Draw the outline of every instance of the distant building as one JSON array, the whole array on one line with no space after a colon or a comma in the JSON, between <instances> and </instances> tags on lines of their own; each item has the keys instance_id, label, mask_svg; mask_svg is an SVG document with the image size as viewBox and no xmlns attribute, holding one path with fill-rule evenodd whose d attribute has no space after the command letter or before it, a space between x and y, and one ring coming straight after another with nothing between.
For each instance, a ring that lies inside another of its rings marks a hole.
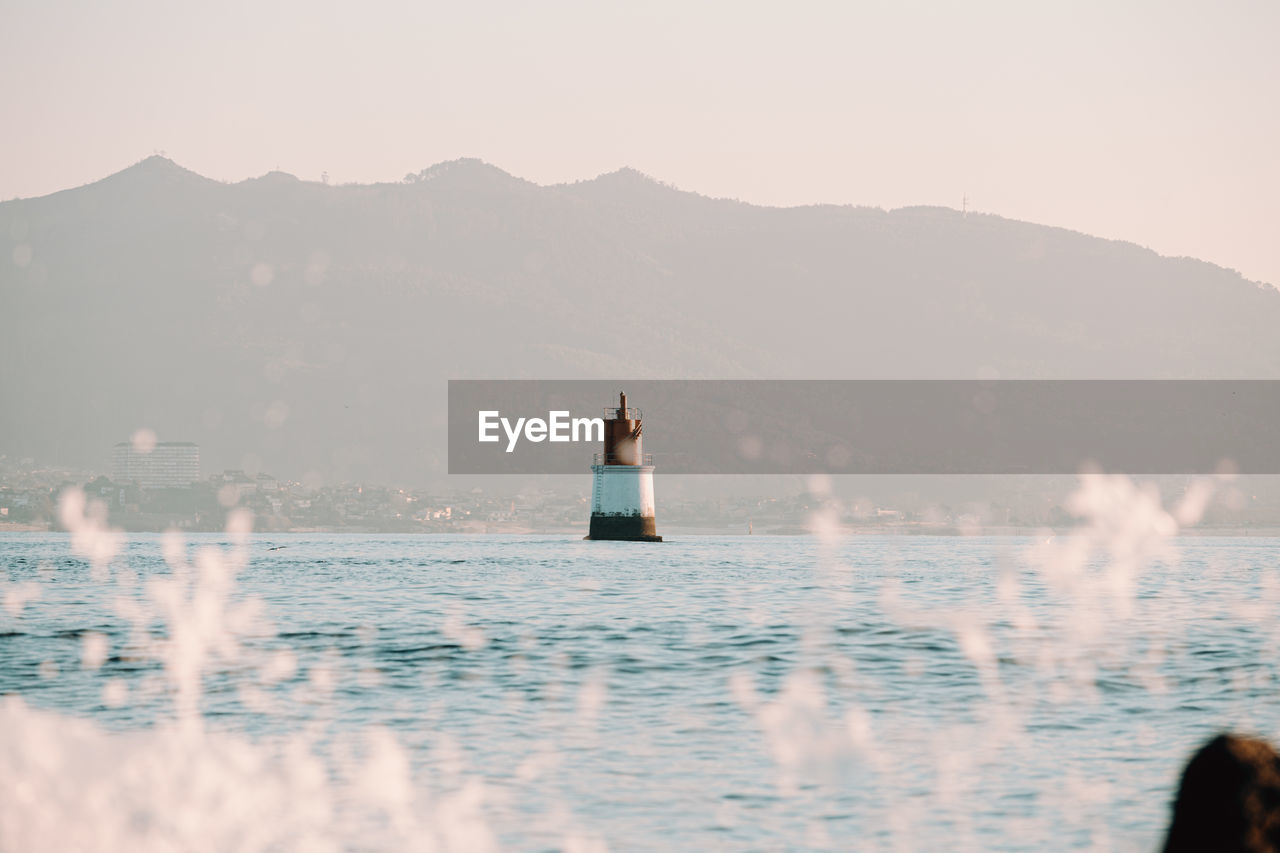
<instances>
[{"instance_id":1,"label":"distant building","mask_svg":"<svg viewBox=\"0 0 1280 853\"><path fill-rule=\"evenodd\" d=\"M143 489L175 488L187 488L200 479L199 446L192 442L159 442L148 452L140 452L129 441L116 444L113 451L113 480L118 483L134 482Z\"/></svg>"}]
</instances>

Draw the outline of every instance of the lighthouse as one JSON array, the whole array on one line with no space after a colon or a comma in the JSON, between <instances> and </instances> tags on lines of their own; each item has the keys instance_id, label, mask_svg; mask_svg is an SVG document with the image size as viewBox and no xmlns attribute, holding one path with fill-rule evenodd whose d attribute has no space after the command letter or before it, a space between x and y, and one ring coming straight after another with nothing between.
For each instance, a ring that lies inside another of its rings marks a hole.
<instances>
[{"instance_id":1,"label":"lighthouse","mask_svg":"<svg viewBox=\"0 0 1280 853\"><path fill-rule=\"evenodd\" d=\"M621 393L617 409L605 409L603 452L594 456L593 472L592 509L588 540L663 541L656 533L653 481L653 466L642 451L641 411L628 407L626 393Z\"/></svg>"}]
</instances>

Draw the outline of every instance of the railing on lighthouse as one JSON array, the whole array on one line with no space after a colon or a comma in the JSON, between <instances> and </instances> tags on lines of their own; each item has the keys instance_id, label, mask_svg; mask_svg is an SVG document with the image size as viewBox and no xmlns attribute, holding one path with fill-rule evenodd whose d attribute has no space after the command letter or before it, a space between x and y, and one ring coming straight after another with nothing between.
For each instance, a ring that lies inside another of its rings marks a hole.
<instances>
[{"instance_id":1,"label":"railing on lighthouse","mask_svg":"<svg viewBox=\"0 0 1280 853\"><path fill-rule=\"evenodd\" d=\"M618 454L609 454L597 452L593 456L593 465L638 465L649 466L653 465L653 459L652 454L641 454L637 457L633 455L629 455L625 457ZM628 461L638 459L640 461Z\"/></svg>"},{"instance_id":2,"label":"railing on lighthouse","mask_svg":"<svg viewBox=\"0 0 1280 853\"><path fill-rule=\"evenodd\" d=\"M621 392L618 406L613 409L605 409L605 424L603 453L598 455L600 461L594 464L633 466L651 464L644 461L645 457L642 451L642 423L640 410L628 406L625 392Z\"/></svg>"}]
</instances>

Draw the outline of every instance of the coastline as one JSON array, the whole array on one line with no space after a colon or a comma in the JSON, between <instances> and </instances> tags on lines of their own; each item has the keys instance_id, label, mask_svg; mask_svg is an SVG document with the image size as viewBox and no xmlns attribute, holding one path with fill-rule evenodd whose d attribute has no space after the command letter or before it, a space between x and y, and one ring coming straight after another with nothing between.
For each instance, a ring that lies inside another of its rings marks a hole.
<instances>
[{"instance_id":1,"label":"coastline","mask_svg":"<svg viewBox=\"0 0 1280 853\"><path fill-rule=\"evenodd\" d=\"M756 529L749 534L736 527L692 526L665 523L664 530L670 530L670 537L798 537L821 536L855 537L859 536L964 537L1001 537L1022 538L1071 535L1078 528L1068 527L968 526L909 524L859 527L845 526L819 531L800 526L779 526ZM534 527L478 525L474 528L441 530L400 530L371 527L306 527L254 530L257 535L304 535L309 534L362 536L381 535L478 537L487 536L563 536L579 539L586 534L586 527ZM1175 538L1241 538L1245 537L1268 538L1280 537L1280 526L1216 526L1184 528L1174 534ZM0 534L54 533L65 532L50 524L0 522ZM219 533L223 531L164 526L122 527L124 533L162 533L172 530L188 533Z\"/></svg>"}]
</instances>

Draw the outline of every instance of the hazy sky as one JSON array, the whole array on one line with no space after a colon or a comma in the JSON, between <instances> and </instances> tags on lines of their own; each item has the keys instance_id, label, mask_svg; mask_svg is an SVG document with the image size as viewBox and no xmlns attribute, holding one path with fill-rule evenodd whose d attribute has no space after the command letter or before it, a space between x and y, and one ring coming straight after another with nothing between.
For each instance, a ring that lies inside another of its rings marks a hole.
<instances>
[{"instance_id":1,"label":"hazy sky","mask_svg":"<svg viewBox=\"0 0 1280 853\"><path fill-rule=\"evenodd\" d=\"M574 180L629 165L687 190L769 204L961 205L963 195L980 210L1137 242L1166 254L1199 256L1280 286L1280 2L1121 2L1117 0L821 3L643 2L334 3L330 2L72 2L0 0L0 199L39 195L97 179L157 151L210 178L237 180L277 168L314 180L327 170L334 182L392 180L444 159L477 156L540 184Z\"/></svg>"}]
</instances>

